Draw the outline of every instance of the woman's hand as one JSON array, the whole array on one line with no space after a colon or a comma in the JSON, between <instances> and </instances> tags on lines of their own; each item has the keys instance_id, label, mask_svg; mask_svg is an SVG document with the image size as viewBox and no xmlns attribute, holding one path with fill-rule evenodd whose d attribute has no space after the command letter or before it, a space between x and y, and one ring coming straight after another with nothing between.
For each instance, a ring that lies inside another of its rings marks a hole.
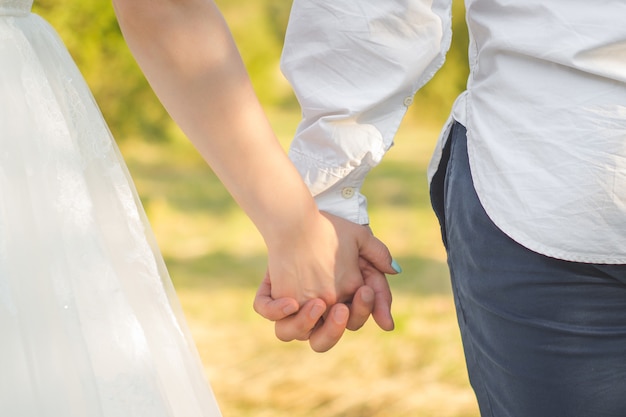
<instances>
[{"instance_id":1,"label":"woman's hand","mask_svg":"<svg viewBox=\"0 0 626 417\"><path fill-rule=\"evenodd\" d=\"M338 303L350 303L357 289L365 284L359 267L359 245L369 234L365 228L329 214L317 212L315 216L309 216L304 224L291 226L274 240L266 240L269 261L268 272L271 283L271 294L274 299L286 297L294 298L301 305L310 299L320 298L329 306Z\"/></svg>"}]
</instances>

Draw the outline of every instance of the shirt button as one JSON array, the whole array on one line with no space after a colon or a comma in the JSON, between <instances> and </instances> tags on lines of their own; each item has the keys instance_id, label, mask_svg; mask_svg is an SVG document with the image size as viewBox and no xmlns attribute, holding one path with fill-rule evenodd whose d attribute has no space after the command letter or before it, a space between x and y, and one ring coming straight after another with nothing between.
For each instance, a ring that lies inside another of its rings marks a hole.
<instances>
[{"instance_id":1,"label":"shirt button","mask_svg":"<svg viewBox=\"0 0 626 417\"><path fill-rule=\"evenodd\" d=\"M410 107L408 106L412 105L414 98L413 100L413 96L409 96L405 98L403 102L405 106Z\"/></svg>"},{"instance_id":2,"label":"shirt button","mask_svg":"<svg viewBox=\"0 0 626 417\"><path fill-rule=\"evenodd\" d=\"M355 189L352 187L346 187L342 189L341 194L343 198L348 199L352 198L353 197L355 193Z\"/></svg>"}]
</instances>

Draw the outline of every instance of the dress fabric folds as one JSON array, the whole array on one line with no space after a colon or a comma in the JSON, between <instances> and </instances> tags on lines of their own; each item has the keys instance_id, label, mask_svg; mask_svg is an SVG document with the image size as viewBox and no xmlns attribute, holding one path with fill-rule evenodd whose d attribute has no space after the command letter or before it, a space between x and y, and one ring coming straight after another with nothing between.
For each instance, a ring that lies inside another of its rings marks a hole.
<instances>
[{"instance_id":1,"label":"dress fabric folds","mask_svg":"<svg viewBox=\"0 0 626 417\"><path fill-rule=\"evenodd\" d=\"M174 293L171 282L122 159L94 99L64 45L49 24L31 11L32 0L0 0L0 416L23 417L212 417L220 415Z\"/></svg>"}]
</instances>

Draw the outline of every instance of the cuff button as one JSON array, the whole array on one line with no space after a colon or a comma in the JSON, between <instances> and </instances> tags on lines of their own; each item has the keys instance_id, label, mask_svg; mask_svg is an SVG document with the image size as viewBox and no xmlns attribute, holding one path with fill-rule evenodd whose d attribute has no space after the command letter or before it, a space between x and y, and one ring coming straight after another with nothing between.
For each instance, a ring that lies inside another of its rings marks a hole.
<instances>
[{"instance_id":1,"label":"cuff button","mask_svg":"<svg viewBox=\"0 0 626 417\"><path fill-rule=\"evenodd\" d=\"M353 197L355 193L355 189L352 187L346 187L341 190L341 194L343 198L348 199L349 199Z\"/></svg>"}]
</instances>

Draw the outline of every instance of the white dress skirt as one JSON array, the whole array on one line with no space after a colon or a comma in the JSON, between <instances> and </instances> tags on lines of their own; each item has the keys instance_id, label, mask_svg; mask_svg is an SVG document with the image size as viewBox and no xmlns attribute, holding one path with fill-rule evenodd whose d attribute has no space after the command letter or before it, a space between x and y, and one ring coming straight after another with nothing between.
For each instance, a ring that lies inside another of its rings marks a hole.
<instances>
[{"instance_id":1,"label":"white dress skirt","mask_svg":"<svg viewBox=\"0 0 626 417\"><path fill-rule=\"evenodd\" d=\"M30 11L33 0L0 0L0 417L212 417L220 415L180 309L167 272L122 159L92 95L59 37L45 21Z\"/></svg>"}]
</instances>

